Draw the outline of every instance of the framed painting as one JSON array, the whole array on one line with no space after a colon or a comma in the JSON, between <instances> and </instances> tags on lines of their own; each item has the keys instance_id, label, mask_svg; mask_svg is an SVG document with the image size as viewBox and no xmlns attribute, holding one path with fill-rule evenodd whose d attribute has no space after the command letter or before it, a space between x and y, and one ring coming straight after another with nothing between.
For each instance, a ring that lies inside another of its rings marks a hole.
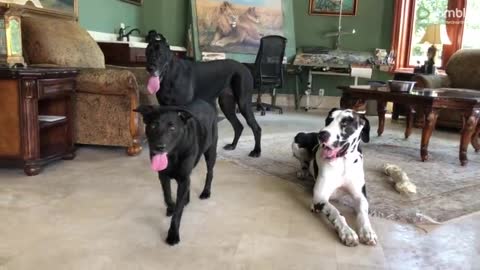
<instances>
[{"instance_id":1,"label":"framed painting","mask_svg":"<svg viewBox=\"0 0 480 270\"><path fill-rule=\"evenodd\" d=\"M192 0L195 5L194 23L197 23L199 48L201 52L222 53L253 54L257 54L261 37L269 35L284 35L283 0Z\"/></svg>"},{"instance_id":2,"label":"framed painting","mask_svg":"<svg viewBox=\"0 0 480 270\"><path fill-rule=\"evenodd\" d=\"M357 12L358 0L310 0L309 11L309 15L325 15L338 16L340 13L341 8L342 10L342 16L355 16Z\"/></svg>"},{"instance_id":3,"label":"framed painting","mask_svg":"<svg viewBox=\"0 0 480 270\"><path fill-rule=\"evenodd\" d=\"M25 9L38 13L46 14L54 16L71 18L78 19L78 0L0 0L0 4L6 4L20 6Z\"/></svg>"},{"instance_id":4,"label":"framed painting","mask_svg":"<svg viewBox=\"0 0 480 270\"><path fill-rule=\"evenodd\" d=\"M137 5L141 6L142 5L144 0L120 0L122 1Z\"/></svg>"}]
</instances>

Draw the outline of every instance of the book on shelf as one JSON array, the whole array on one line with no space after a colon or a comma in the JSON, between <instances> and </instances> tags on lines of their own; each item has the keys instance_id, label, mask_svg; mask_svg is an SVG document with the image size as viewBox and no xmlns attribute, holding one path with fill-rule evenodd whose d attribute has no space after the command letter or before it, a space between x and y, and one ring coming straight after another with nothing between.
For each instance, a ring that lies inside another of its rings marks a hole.
<instances>
[{"instance_id":1,"label":"book on shelf","mask_svg":"<svg viewBox=\"0 0 480 270\"><path fill-rule=\"evenodd\" d=\"M55 122L60 121L66 119L66 116L47 115L39 115L38 117L40 122Z\"/></svg>"}]
</instances>

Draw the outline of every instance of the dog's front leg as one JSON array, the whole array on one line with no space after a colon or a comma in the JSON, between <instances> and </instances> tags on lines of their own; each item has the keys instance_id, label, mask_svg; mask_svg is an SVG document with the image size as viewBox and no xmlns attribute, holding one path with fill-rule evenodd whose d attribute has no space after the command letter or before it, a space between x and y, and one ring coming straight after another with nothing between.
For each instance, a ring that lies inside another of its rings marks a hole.
<instances>
[{"instance_id":1,"label":"dog's front leg","mask_svg":"<svg viewBox=\"0 0 480 270\"><path fill-rule=\"evenodd\" d=\"M167 208L166 212L166 216L172 216L175 209L175 204L172 199L171 192L171 186L170 181L171 183L171 177L165 174L161 173L159 173L159 177L162 187L164 197L164 201Z\"/></svg>"},{"instance_id":2,"label":"dog's front leg","mask_svg":"<svg viewBox=\"0 0 480 270\"><path fill-rule=\"evenodd\" d=\"M166 241L171 246L178 244L180 242L179 229L184 207L187 202L189 194L190 186L190 178L188 175L187 177L183 177L178 180L178 185L176 205L171 221L171 223Z\"/></svg>"},{"instance_id":3,"label":"dog's front leg","mask_svg":"<svg viewBox=\"0 0 480 270\"><path fill-rule=\"evenodd\" d=\"M372 245L372 246L377 244L377 236L373 229L369 219L368 213L369 205L367 199L365 195L366 192L362 192L362 190L365 190L365 184L362 189L351 190L352 195L355 201L355 206L357 214L357 222L359 229L359 234L360 242L367 245Z\"/></svg>"},{"instance_id":4,"label":"dog's front leg","mask_svg":"<svg viewBox=\"0 0 480 270\"><path fill-rule=\"evenodd\" d=\"M359 244L358 236L354 230L349 227L344 217L340 213L336 207L332 205L329 201L330 197L337 188L331 180L329 184L325 179L333 180L337 177L330 178L332 177L326 178L320 176L317 180L314 189L314 195L312 207L311 209L313 212L322 213L334 227L342 243L348 246L355 246Z\"/></svg>"}]
</instances>

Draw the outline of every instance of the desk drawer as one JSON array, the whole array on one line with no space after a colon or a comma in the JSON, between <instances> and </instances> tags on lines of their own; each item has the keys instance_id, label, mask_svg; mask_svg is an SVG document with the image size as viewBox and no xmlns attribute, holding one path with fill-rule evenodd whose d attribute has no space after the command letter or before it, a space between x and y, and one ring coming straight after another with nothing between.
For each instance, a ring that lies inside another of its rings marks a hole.
<instances>
[{"instance_id":1,"label":"desk drawer","mask_svg":"<svg viewBox=\"0 0 480 270\"><path fill-rule=\"evenodd\" d=\"M38 83L39 99L53 97L60 95L70 94L70 92L73 92L75 88L75 80L70 78L64 78L62 79L49 79L39 80Z\"/></svg>"}]
</instances>

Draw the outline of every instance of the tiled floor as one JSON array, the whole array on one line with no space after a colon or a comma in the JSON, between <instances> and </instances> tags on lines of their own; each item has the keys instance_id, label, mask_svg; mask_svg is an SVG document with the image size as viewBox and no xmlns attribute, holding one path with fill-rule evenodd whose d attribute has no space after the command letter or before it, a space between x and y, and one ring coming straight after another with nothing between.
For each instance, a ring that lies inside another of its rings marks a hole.
<instances>
[{"instance_id":1,"label":"tiled floor","mask_svg":"<svg viewBox=\"0 0 480 270\"><path fill-rule=\"evenodd\" d=\"M147 154L134 158L125 157L121 149L90 147L81 147L76 161L60 162L48 167L40 176L32 178L23 177L20 170L0 170L0 269L80 269L223 269L302 269L480 269L480 215L476 214L441 225L419 228L386 220L373 218L373 225L379 237L379 245L375 247L358 246L352 249L342 246L331 228L320 218L309 211L310 194L300 186L238 166L226 161L219 161L216 167L212 198L206 202L197 199L203 185L205 171L202 161L194 172L191 203L185 210L181 230L181 245L171 248L164 243L170 219L164 216L165 210L160 186L153 172L149 171ZM259 118L265 134L297 130L315 130L324 121L316 114L302 115L289 113L283 116L273 115ZM231 136L231 129L226 122L221 122L220 133L223 138ZM437 138L456 139L458 135L436 132ZM352 225L353 217L350 209L342 209ZM387 128L403 128L397 124L389 124ZM245 136L251 132L245 128Z\"/></svg>"}]
</instances>

